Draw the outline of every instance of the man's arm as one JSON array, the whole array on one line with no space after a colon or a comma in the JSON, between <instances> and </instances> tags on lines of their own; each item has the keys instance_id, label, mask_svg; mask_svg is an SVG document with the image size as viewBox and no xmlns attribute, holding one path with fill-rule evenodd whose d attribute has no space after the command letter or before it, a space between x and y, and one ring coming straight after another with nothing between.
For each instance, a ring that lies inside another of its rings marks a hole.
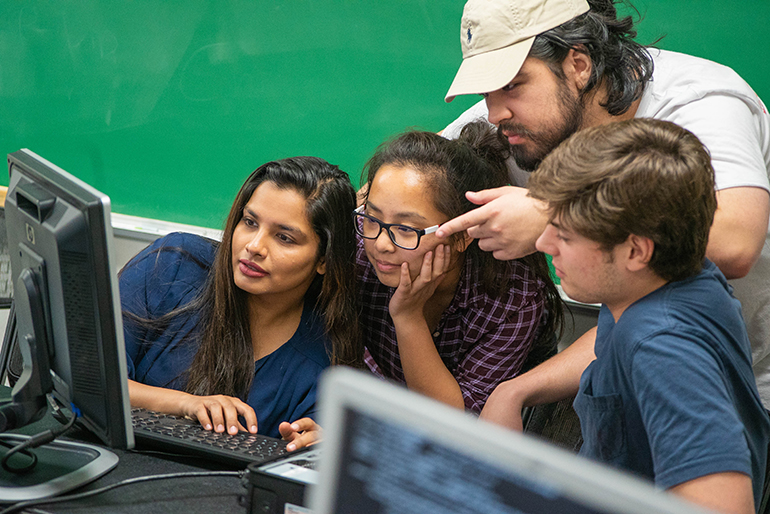
<instances>
[{"instance_id":1,"label":"man's arm","mask_svg":"<svg viewBox=\"0 0 770 514\"><path fill-rule=\"evenodd\" d=\"M743 473L731 472L721 472L700 477L680 484L669 489L672 492L690 501L713 511L729 514L755 514L751 478Z\"/></svg>"},{"instance_id":2,"label":"man's arm","mask_svg":"<svg viewBox=\"0 0 770 514\"><path fill-rule=\"evenodd\" d=\"M715 263L727 278L742 278L748 273L759 258L766 238L770 211L770 196L766 190L756 187L737 187L717 191L718 206L710 233L706 256Z\"/></svg>"},{"instance_id":3,"label":"man's arm","mask_svg":"<svg viewBox=\"0 0 770 514\"><path fill-rule=\"evenodd\" d=\"M594 346L596 335L596 327L587 332L564 350L530 371L499 385L489 397L479 417L513 429L522 430L521 412L523 407L558 401L573 396L577 393L581 376L589 364L595 359Z\"/></svg>"}]
</instances>

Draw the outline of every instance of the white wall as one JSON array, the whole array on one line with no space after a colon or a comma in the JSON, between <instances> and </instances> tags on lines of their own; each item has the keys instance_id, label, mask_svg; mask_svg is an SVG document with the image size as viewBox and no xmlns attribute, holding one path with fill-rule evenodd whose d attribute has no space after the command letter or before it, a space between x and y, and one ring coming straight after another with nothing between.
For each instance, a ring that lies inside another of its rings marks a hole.
<instances>
[{"instance_id":1,"label":"white wall","mask_svg":"<svg viewBox=\"0 0 770 514\"><path fill-rule=\"evenodd\" d=\"M220 241L222 234L221 230L170 222L165 221L113 213L112 218L112 224L114 235L115 265L117 271L132 257L156 239L172 232L187 232L197 234Z\"/></svg>"}]
</instances>

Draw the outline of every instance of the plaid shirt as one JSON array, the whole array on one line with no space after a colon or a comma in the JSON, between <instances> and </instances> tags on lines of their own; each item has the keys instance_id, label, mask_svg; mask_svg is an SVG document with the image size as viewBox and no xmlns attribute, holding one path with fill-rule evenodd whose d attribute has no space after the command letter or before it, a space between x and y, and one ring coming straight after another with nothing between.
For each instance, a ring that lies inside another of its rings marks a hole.
<instances>
[{"instance_id":1,"label":"plaid shirt","mask_svg":"<svg viewBox=\"0 0 770 514\"><path fill-rule=\"evenodd\" d=\"M458 382L464 398L466 408L479 413L490 394L499 383L514 377L518 374L548 315L545 305L544 283L526 264L516 261L512 271L514 288L499 297L487 295L479 289L479 271L470 255L466 254L465 264L452 302L442 315L437 328L433 333L433 339L442 361ZM366 347L365 360L371 371L379 376L405 382L393 323L389 315L388 304L395 290L380 283L364 252L362 241L359 237L357 256L357 271L360 287L361 322L364 341Z\"/></svg>"}]
</instances>

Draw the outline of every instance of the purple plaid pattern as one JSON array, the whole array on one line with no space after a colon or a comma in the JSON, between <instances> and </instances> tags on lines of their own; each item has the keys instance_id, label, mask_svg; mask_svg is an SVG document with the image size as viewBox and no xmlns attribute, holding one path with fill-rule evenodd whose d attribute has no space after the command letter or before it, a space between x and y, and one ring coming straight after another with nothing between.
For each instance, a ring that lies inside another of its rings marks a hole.
<instances>
[{"instance_id":1,"label":"purple plaid pattern","mask_svg":"<svg viewBox=\"0 0 770 514\"><path fill-rule=\"evenodd\" d=\"M544 283L528 266L518 261L512 271L514 288L500 297L489 296L478 290L479 273L471 258L466 257L465 267L452 302L442 315L437 329L432 336L442 360L455 377L462 391L466 408L479 413L490 395L498 383L514 377L518 374L546 318ZM364 252L360 237L357 255L357 271L360 288L361 319L364 343L366 347L365 360L371 371L379 376L405 382L394 327L388 311L388 303L395 290L380 283Z\"/></svg>"}]
</instances>

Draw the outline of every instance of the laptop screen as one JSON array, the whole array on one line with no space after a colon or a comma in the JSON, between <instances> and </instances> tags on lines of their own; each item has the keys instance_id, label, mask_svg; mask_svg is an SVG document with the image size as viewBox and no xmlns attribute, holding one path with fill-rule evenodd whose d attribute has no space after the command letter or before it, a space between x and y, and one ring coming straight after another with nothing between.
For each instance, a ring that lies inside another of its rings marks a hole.
<instances>
[{"instance_id":1,"label":"laptop screen","mask_svg":"<svg viewBox=\"0 0 770 514\"><path fill-rule=\"evenodd\" d=\"M338 369L326 373L322 383L321 410L324 439L319 470L319 483L311 491L311 507L314 514L381 513L528 513L532 514L559 513L587 514L592 513L687 513L700 511L643 481L590 461L520 433L514 433L478 420L472 416L360 372Z\"/></svg>"}]
</instances>

